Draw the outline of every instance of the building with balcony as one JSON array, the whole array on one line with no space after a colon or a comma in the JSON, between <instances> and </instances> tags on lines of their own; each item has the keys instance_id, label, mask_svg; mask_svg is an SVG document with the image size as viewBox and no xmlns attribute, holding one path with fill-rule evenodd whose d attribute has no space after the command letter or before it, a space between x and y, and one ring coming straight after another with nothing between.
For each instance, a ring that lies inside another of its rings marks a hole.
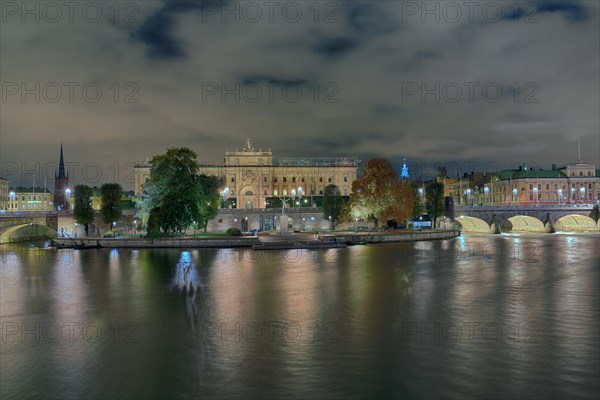
<instances>
[{"instance_id":1,"label":"building with balcony","mask_svg":"<svg viewBox=\"0 0 600 400\"><path fill-rule=\"evenodd\" d=\"M201 163L198 173L216 176L223 182L222 190L229 194L228 205L234 208L264 208L280 206L282 198L289 199L295 195L294 205L287 202L287 206L314 206L323 195L325 187L331 183L338 186L343 197L351 194L352 184L356 179L360 162L357 158L338 157L318 158L313 157L283 158L275 159L271 150L255 149L251 141L247 139L244 148L232 151L226 150L223 164ZM140 194L142 185L150 175L150 167L148 159L144 164L135 166L135 194Z\"/></svg>"}]
</instances>

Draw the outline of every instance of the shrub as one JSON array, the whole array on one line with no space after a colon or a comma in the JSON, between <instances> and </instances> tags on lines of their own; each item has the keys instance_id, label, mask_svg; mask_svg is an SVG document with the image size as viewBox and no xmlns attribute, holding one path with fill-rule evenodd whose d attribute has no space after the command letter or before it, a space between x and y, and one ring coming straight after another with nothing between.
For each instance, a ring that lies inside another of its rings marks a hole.
<instances>
[{"instance_id":1,"label":"shrub","mask_svg":"<svg viewBox=\"0 0 600 400\"><path fill-rule=\"evenodd\" d=\"M241 236L243 235L240 229L234 227L230 227L232 228L227 229L226 233L230 236Z\"/></svg>"}]
</instances>

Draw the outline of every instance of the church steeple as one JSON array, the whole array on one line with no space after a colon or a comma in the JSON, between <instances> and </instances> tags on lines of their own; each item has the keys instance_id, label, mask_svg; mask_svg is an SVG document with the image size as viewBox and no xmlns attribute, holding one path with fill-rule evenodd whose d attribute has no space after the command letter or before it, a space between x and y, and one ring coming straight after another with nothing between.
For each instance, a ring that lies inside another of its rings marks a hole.
<instances>
[{"instance_id":1,"label":"church steeple","mask_svg":"<svg viewBox=\"0 0 600 400\"><path fill-rule=\"evenodd\" d=\"M66 190L69 184L69 180L68 175L65 170L63 148L62 144L61 142L60 155L60 159L58 169L58 174L55 174L54 189L54 205L57 210L68 210L69 208L68 200L66 194Z\"/></svg>"},{"instance_id":2,"label":"church steeple","mask_svg":"<svg viewBox=\"0 0 600 400\"><path fill-rule=\"evenodd\" d=\"M60 155L59 168L58 175L54 177L57 178L64 179L68 178L68 175L65 174L64 159L63 152L63 148L62 143L61 141Z\"/></svg>"}]
</instances>

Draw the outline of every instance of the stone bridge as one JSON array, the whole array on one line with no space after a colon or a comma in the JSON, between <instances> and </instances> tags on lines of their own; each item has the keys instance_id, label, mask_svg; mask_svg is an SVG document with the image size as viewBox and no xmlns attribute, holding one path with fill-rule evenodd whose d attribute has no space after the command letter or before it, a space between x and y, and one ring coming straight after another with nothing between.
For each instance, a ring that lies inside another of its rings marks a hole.
<instances>
[{"instance_id":1,"label":"stone bridge","mask_svg":"<svg viewBox=\"0 0 600 400\"><path fill-rule=\"evenodd\" d=\"M55 213L23 213L11 214L7 213L0 215L0 244L15 242L26 240L51 238L57 236L58 222L58 215Z\"/></svg>"},{"instance_id":2,"label":"stone bridge","mask_svg":"<svg viewBox=\"0 0 600 400\"><path fill-rule=\"evenodd\" d=\"M28 212L0 214L0 244L32 240L52 238L61 235L67 235L75 237L80 237L85 235L84 227L76 223L71 212L65 211L60 212L44 212L36 213ZM93 237L98 237L105 233L111 226L102 222L100 212L94 212L94 222L89 225L89 235ZM125 210L122 218L116 228L128 230L132 227L135 219L133 210Z\"/></svg>"},{"instance_id":3,"label":"stone bridge","mask_svg":"<svg viewBox=\"0 0 600 400\"><path fill-rule=\"evenodd\" d=\"M464 232L485 233L516 232L591 232L600 230L600 221L594 216L592 207L548 206L473 206L471 207L456 207L454 222L460 225Z\"/></svg>"}]
</instances>

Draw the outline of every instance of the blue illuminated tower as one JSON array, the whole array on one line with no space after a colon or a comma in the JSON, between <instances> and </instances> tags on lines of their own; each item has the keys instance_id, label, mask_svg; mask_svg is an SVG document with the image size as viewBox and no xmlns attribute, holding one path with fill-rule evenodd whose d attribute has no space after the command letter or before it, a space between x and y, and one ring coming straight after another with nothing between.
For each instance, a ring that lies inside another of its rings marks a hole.
<instances>
[{"instance_id":1,"label":"blue illuminated tower","mask_svg":"<svg viewBox=\"0 0 600 400\"><path fill-rule=\"evenodd\" d=\"M403 161L403 165L401 170L401 174L400 178L403 179L409 179L409 175L408 168L406 164L406 160L404 157Z\"/></svg>"}]
</instances>

